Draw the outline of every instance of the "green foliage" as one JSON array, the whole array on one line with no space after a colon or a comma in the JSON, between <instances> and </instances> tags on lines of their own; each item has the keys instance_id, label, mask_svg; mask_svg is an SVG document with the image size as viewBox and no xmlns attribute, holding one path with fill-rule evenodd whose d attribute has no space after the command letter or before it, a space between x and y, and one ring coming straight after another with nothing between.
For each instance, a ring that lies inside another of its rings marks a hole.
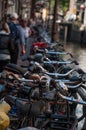
<instances>
[{"instance_id":1,"label":"green foliage","mask_svg":"<svg viewBox=\"0 0 86 130\"><path fill-rule=\"evenodd\" d=\"M64 12L69 8L69 4L70 0L59 0L59 5L60 9Z\"/></svg>"},{"instance_id":2,"label":"green foliage","mask_svg":"<svg viewBox=\"0 0 86 130\"><path fill-rule=\"evenodd\" d=\"M60 9L64 12L69 8L69 4L70 0L58 0L58 4L60 5L58 5ZM51 0L51 8L53 8L55 0Z\"/></svg>"},{"instance_id":3,"label":"green foliage","mask_svg":"<svg viewBox=\"0 0 86 130\"><path fill-rule=\"evenodd\" d=\"M51 0L51 7L53 7L55 2L55 0Z\"/></svg>"},{"instance_id":4,"label":"green foliage","mask_svg":"<svg viewBox=\"0 0 86 130\"><path fill-rule=\"evenodd\" d=\"M53 10L54 6L55 0L50 0L50 9Z\"/></svg>"},{"instance_id":5,"label":"green foliage","mask_svg":"<svg viewBox=\"0 0 86 130\"><path fill-rule=\"evenodd\" d=\"M63 11L63 13L69 8L69 4L70 0L56 0L58 1L58 5L59 9ZM55 2L55 0L50 0L50 5L51 11L53 9ZM35 0L38 1L42 1L40 0Z\"/></svg>"}]
</instances>

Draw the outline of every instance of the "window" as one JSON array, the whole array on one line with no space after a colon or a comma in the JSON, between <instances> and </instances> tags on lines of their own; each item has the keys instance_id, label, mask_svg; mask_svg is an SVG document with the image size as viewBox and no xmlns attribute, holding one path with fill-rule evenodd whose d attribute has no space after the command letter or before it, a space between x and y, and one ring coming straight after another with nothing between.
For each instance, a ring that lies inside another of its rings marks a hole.
<instances>
[{"instance_id":1,"label":"window","mask_svg":"<svg viewBox=\"0 0 86 130\"><path fill-rule=\"evenodd\" d=\"M77 3L84 3L86 1L84 0L77 0Z\"/></svg>"}]
</instances>

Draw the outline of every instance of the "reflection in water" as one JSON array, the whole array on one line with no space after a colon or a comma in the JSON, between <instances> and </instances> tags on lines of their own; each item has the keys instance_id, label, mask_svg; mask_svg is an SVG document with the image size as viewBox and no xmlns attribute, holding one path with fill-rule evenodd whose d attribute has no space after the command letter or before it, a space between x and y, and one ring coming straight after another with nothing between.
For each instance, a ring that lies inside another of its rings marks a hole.
<instances>
[{"instance_id":1,"label":"reflection in water","mask_svg":"<svg viewBox=\"0 0 86 130\"><path fill-rule=\"evenodd\" d=\"M79 67L82 68L86 73L86 63L85 65L86 61L86 46L85 45L81 45L78 43L66 43L64 46L65 50L71 53L72 53L75 58L79 63Z\"/></svg>"}]
</instances>

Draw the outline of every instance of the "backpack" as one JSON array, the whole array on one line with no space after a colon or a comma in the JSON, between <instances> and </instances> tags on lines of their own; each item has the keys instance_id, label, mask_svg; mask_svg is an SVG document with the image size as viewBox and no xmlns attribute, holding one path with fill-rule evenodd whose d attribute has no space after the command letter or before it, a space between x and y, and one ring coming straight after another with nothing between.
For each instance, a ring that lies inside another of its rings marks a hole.
<instances>
[{"instance_id":1,"label":"backpack","mask_svg":"<svg viewBox=\"0 0 86 130\"><path fill-rule=\"evenodd\" d=\"M12 22L9 22L8 24L10 29L11 33L10 33L12 38L14 41L15 43L17 39L18 41L19 35L19 31L17 27L17 25Z\"/></svg>"}]
</instances>

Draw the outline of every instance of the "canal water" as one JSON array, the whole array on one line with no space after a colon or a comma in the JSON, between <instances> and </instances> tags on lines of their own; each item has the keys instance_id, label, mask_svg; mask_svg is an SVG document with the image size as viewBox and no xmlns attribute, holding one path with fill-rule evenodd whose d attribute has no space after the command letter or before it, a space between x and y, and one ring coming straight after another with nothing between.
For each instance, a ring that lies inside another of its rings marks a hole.
<instances>
[{"instance_id":1,"label":"canal water","mask_svg":"<svg viewBox=\"0 0 86 130\"><path fill-rule=\"evenodd\" d=\"M74 57L78 62L79 63L78 67L79 67L85 71L86 73L86 45L85 44L73 43L65 43L64 46L65 50L68 52L72 53ZM77 113L77 115L79 118L82 113L82 106L80 105L79 104L76 111ZM84 121L83 119L83 121L79 123L78 130L81 130L82 125Z\"/></svg>"},{"instance_id":2,"label":"canal water","mask_svg":"<svg viewBox=\"0 0 86 130\"><path fill-rule=\"evenodd\" d=\"M73 43L65 43L64 46L65 50L73 54L74 58L78 61L79 65L80 69L81 67L86 73L86 45L85 44Z\"/></svg>"}]
</instances>

